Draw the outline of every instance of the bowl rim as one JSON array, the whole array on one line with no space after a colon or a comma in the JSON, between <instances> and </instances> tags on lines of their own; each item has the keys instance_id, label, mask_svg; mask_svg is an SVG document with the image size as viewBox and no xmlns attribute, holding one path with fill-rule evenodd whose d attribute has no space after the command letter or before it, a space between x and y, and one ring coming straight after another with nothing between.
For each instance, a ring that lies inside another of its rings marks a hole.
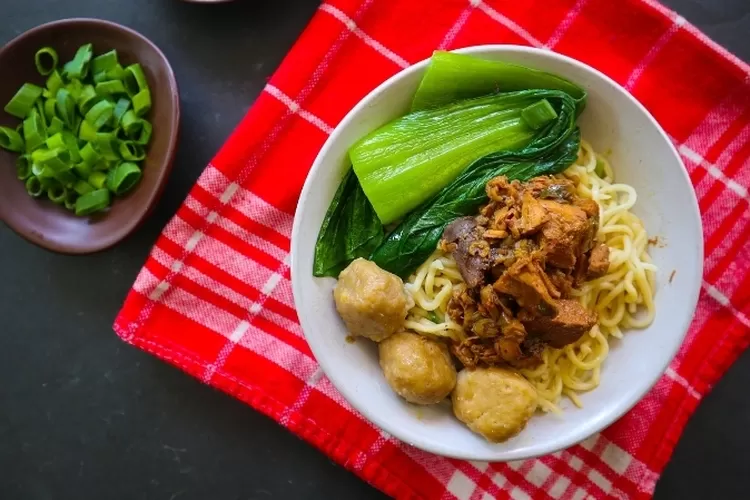
<instances>
[{"instance_id":1,"label":"bowl rim","mask_svg":"<svg viewBox=\"0 0 750 500\"><path fill-rule=\"evenodd\" d=\"M440 443L420 440L408 440L398 428L390 424L387 418L369 405L356 403L355 391L346 384L326 355L322 344L315 335L309 336L306 317L298 313L301 328L315 358L332 384L342 395L348 403L378 428L408 444L425 451L450 458L501 462L534 458L568 448L607 428L629 411L646 395L663 376L683 342L694 316L700 292L703 272L704 249L702 242L703 228L697 198L693 187L690 211L701 236L695 273L698 277L693 284L685 316L678 326L681 332L665 354L662 365L651 380L632 396L617 402L613 411L588 425L582 425L549 446L541 446L535 451L521 451L465 452L445 449ZM301 230L301 210L312 190L312 179L323 166L323 160L344 129L383 92L397 81L425 67L430 62L428 57L398 72L379 85L358 102L344 117L335 128L318 153L307 176L296 207L291 238L291 270L292 291L296 303L300 303L303 295L300 279L296 278L300 265L299 234ZM647 117L680 165L682 175L689 186L693 186L687 169L676 148L665 131L648 110L629 92L618 83L600 71L578 60L549 50L510 44L486 44L459 48L450 52L471 54L493 52L542 55L577 67L588 72L610 84Z\"/></svg>"},{"instance_id":2,"label":"bowl rim","mask_svg":"<svg viewBox=\"0 0 750 500\"><path fill-rule=\"evenodd\" d=\"M156 187L147 199L146 208L139 216L130 218L116 233L114 237L106 238L98 244L78 246L73 246L51 242L44 238L44 235L26 229L6 220L0 210L0 221L24 239L29 242L52 252L70 255L84 255L99 252L115 246L134 232L152 212L160 198L172 169L177 150L181 115L179 95L179 89L174 72L166 56L158 46L144 35L129 27L104 19L88 17L74 17L56 20L41 24L23 32L0 47L0 58L26 39L51 28L87 24L121 31L133 38L139 39L153 50L161 61L168 76L167 81L171 97L171 121L175 124L168 138L168 153L155 181Z\"/></svg>"}]
</instances>

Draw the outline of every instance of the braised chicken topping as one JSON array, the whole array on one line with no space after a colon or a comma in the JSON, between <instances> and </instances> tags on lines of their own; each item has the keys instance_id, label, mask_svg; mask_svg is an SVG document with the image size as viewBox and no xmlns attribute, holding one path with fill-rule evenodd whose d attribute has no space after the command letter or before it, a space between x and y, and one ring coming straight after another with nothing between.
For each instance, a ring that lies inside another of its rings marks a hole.
<instances>
[{"instance_id":1,"label":"braised chicken topping","mask_svg":"<svg viewBox=\"0 0 750 500\"><path fill-rule=\"evenodd\" d=\"M452 347L454 353L466 367L506 365L522 368L538 365L545 345L559 348L576 341L596 323L597 317L572 298L572 291L587 280L603 276L609 268L609 248L595 241L599 218L599 206L595 201L577 196L570 181L553 177L536 177L527 182L509 181L501 175L488 182L486 191L490 201L481 208L478 216L459 218L446 227L440 244L443 251L451 253L466 284L456 288L448 306L448 315L464 327L468 339Z\"/></svg>"}]
</instances>

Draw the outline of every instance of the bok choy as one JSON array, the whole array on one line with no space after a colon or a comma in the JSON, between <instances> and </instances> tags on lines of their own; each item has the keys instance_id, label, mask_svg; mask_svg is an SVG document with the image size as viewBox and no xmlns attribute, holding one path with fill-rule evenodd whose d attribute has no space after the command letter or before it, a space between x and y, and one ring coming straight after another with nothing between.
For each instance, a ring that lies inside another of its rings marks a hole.
<instances>
[{"instance_id":1,"label":"bok choy","mask_svg":"<svg viewBox=\"0 0 750 500\"><path fill-rule=\"evenodd\" d=\"M541 127L557 117L553 107L548 108L551 113L523 113L528 109L535 110L544 99L559 106L561 96L571 97L562 92L546 90L526 90L491 95L459 101L442 107L408 114L389 123L364 137L350 149L349 156L362 188L382 223L387 224L399 219L434 195L453 180L471 162L495 151L520 149L530 143ZM524 114L537 118L529 124Z\"/></svg>"},{"instance_id":2,"label":"bok choy","mask_svg":"<svg viewBox=\"0 0 750 500\"><path fill-rule=\"evenodd\" d=\"M486 201L485 184L495 176L504 175L511 179L526 180L535 176L559 173L575 160L581 137L574 121L585 105L586 94L583 89L555 75L507 63L480 60L469 56L436 51L414 99L413 112L391 122L362 138L349 151L352 168L344 178L327 212L316 243L313 274L317 276L335 276L356 257L368 257L382 268L406 278L434 251L446 225L458 217L474 213ZM384 227L398 221L397 227L387 235Z\"/></svg>"},{"instance_id":3,"label":"bok choy","mask_svg":"<svg viewBox=\"0 0 750 500\"><path fill-rule=\"evenodd\" d=\"M494 93L532 89L560 90L570 95L576 102L577 115L581 113L585 105L586 93L581 87L556 75L523 66L501 61L491 61L468 55L443 51L435 51L412 101L412 112L442 106L460 100Z\"/></svg>"}]
</instances>

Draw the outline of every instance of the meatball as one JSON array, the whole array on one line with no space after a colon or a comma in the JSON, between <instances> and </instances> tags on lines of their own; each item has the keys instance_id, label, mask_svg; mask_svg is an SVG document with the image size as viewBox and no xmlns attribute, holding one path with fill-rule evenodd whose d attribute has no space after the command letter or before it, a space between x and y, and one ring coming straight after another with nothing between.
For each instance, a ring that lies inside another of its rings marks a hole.
<instances>
[{"instance_id":1,"label":"meatball","mask_svg":"<svg viewBox=\"0 0 750 500\"><path fill-rule=\"evenodd\" d=\"M380 268L373 262L360 258L355 260L341 272L334 293L336 307L351 334L368 338L374 341L379 342L402 328L409 307L406 293L400 278Z\"/></svg>"},{"instance_id":2,"label":"meatball","mask_svg":"<svg viewBox=\"0 0 750 500\"><path fill-rule=\"evenodd\" d=\"M448 350L444 344L417 334L408 332L400 332L389 337L379 344L380 365L384 372L386 380L394 391L409 402L419 404L432 404L437 403L444 399L453 389L456 383L457 374Z\"/></svg>"},{"instance_id":3,"label":"meatball","mask_svg":"<svg viewBox=\"0 0 750 500\"><path fill-rule=\"evenodd\" d=\"M502 442L518 434L525 426L537 407L537 394L533 386L519 374L511 370L497 367L486 368L464 369L458 374L457 383L452 395L453 409L455 416L472 430L492 442Z\"/></svg>"}]
</instances>

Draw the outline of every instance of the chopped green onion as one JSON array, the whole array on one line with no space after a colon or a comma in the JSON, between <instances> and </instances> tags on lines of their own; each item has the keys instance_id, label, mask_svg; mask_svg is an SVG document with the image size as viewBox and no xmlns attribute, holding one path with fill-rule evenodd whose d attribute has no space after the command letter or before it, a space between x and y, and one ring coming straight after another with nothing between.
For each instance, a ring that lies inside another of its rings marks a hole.
<instances>
[{"instance_id":1,"label":"chopped green onion","mask_svg":"<svg viewBox=\"0 0 750 500\"><path fill-rule=\"evenodd\" d=\"M558 115L557 113L547 99L542 99L522 109L521 113L521 117L530 128L537 130L541 128L545 125L556 119Z\"/></svg>"},{"instance_id":2,"label":"chopped green onion","mask_svg":"<svg viewBox=\"0 0 750 500\"><path fill-rule=\"evenodd\" d=\"M54 203L59 204L63 204L67 193L67 189L60 185L54 186L47 189L47 195L50 200Z\"/></svg>"},{"instance_id":3,"label":"chopped green onion","mask_svg":"<svg viewBox=\"0 0 750 500\"><path fill-rule=\"evenodd\" d=\"M96 139L97 130L87 121L83 120L80 125L78 134L78 138L83 141L92 142Z\"/></svg>"},{"instance_id":4,"label":"chopped green onion","mask_svg":"<svg viewBox=\"0 0 750 500\"><path fill-rule=\"evenodd\" d=\"M117 140L114 132L107 132L105 133L97 133L94 143L96 148L102 156L107 160L119 160L120 156L117 151Z\"/></svg>"},{"instance_id":5,"label":"chopped green onion","mask_svg":"<svg viewBox=\"0 0 750 500\"><path fill-rule=\"evenodd\" d=\"M64 144L70 154L71 161L75 163L80 162L81 160L80 150L78 144L78 140L74 134L66 130L63 130L62 135Z\"/></svg>"},{"instance_id":6,"label":"chopped green onion","mask_svg":"<svg viewBox=\"0 0 750 500\"><path fill-rule=\"evenodd\" d=\"M46 195L53 202L64 206L78 215L87 215L104 209L110 205L110 192L119 195L127 192L139 182L143 172L137 162L144 161L153 130L152 124L144 118L152 106L150 90L143 68L137 63L123 68L114 49L94 57L92 43L79 46L73 59L62 65L53 47L42 47L35 54L35 64L39 73L45 76L45 89L29 83L23 85L5 107L5 111L23 121L14 128L0 126L0 147L20 154L16 160L16 173L32 197Z\"/></svg>"},{"instance_id":7,"label":"chopped green onion","mask_svg":"<svg viewBox=\"0 0 750 500\"><path fill-rule=\"evenodd\" d=\"M71 161L70 154L65 148L57 148L53 149L38 149L31 154L31 158L34 163L49 168L56 173L70 168L70 163Z\"/></svg>"},{"instance_id":8,"label":"chopped green onion","mask_svg":"<svg viewBox=\"0 0 750 500\"><path fill-rule=\"evenodd\" d=\"M65 86L66 90L70 93L74 100L77 100L80 96L81 92L82 92L85 85L76 79L73 79Z\"/></svg>"},{"instance_id":9,"label":"chopped green onion","mask_svg":"<svg viewBox=\"0 0 750 500\"><path fill-rule=\"evenodd\" d=\"M43 107L44 115L48 123L51 123L52 118L56 116L56 99L52 98L45 99Z\"/></svg>"},{"instance_id":10,"label":"chopped green onion","mask_svg":"<svg viewBox=\"0 0 750 500\"><path fill-rule=\"evenodd\" d=\"M94 187L86 181L82 180L78 180L74 185L73 189L77 194L82 195L94 191Z\"/></svg>"},{"instance_id":11,"label":"chopped green onion","mask_svg":"<svg viewBox=\"0 0 750 500\"><path fill-rule=\"evenodd\" d=\"M74 211L77 198L77 194L75 190L71 189L66 189L66 195L64 201L64 205L67 210Z\"/></svg>"},{"instance_id":12,"label":"chopped green onion","mask_svg":"<svg viewBox=\"0 0 750 500\"><path fill-rule=\"evenodd\" d=\"M24 151L24 141L20 134L14 129L2 126L0 126L0 147L13 152L20 152Z\"/></svg>"},{"instance_id":13,"label":"chopped green onion","mask_svg":"<svg viewBox=\"0 0 750 500\"><path fill-rule=\"evenodd\" d=\"M115 194L118 195L122 195L134 187L140 179L142 174L140 169L135 163L127 162L122 162L109 174L107 181L107 188Z\"/></svg>"},{"instance_id":14,"label":"chopped green onion","mask_svg":"<svg viewBox=\"0 0 750 500\"><path fill-rule=\"evenodd\" d=\"M40 74L46 76L53 72L56 68L59 60L56 51L50 47L43 47L36 52L35 59L36 68Z\"/></svg>"},{"instance_id":15,"label":"chopped green onion","mask_svg":"<svg viewBox=\"0 0 750 500\"><path fill-rule=\"evenodd\" d=\"M43 194L45 188L43 188L39 178L35 176L27 178L25 185L26 190L30 196L37 198Z\"/></svg>"},{"instance_id":16,"label":"chopped green onion","mask_svg":"<svg viewBox=\"0 0 750 500\"><path fill-rule=\"evenodd\" d=\"M119 152L120 156L123 160L130 161L142 161L145 157L145 153L141 145L134 141L120 141L119 148Z\"/></svg>"},{"instance_id":17,"label":"chopped green onion","mask_svg":"<svg viewBox=\"0 0 750 500\"><path fill-rule=\"evenodd\" d=\"M126 73L123 67L119 63L106 72L106 80L123 80Z\"/></svg>"},{"instance_id":18,"label":"chopped green onion","mask_svg":"<svg viewBox=\"0 0 750 500\"><path fill-rule=\"evenodd\" d=\"M92 57L92 44L89 43L82 46L78 49L74 57L74 59L65 64L63 71L66 76L70 79L77 79L79 80L84 78L88 75L90 62Z\"/></svg>"},{"instance_id":19,"label":"chopped green onion","mask_svg":"<svg viewBox=\"0 0 750 500\"><path fill-rule=\"evenodd\" d=\"M142 126L140 134L136 142L141 145L145 147L149 143L152 133L152 127L151 123L146 120L141 120L141 124Z\"/></svg>"},{"instance_id":20,"label":"chopped green onion","mask_svg":"<svg viewBox=\"0 0 750 500\"><path fill-rule=\"evenodd\" d=\"M62 120L65 125L72 128L75 122L75 103L73 95L67 88L62 88L58 90L56 97L56 108L58 117Z\"/></svg>"},{"instance_id":21,"label":"chopped green onion","mask_svg":"<svg viewBox=\"0 0 750 500\"><path fill-rule=\"evenodd\" d=\"M31 174L31 164L29 155L24 154L17 157L16 166L17 176L19 180L26 180Z\"/></svg>"},{"instance_id":22,"label":"chopped green onion","mask_svg":"<svg viewBox=\"0 0 750 500\"><path fill-rule=\"evenodd\" d=\"M46 87L51 97L54 97L59 89L64 85L62 78L57 70L53 70L49 76L46 81Z\"/></svg>"},{"instance_id":23,"label":"chopped green onion","mask_svg":"<svg viewBox=\"0 0 750 500\"><path fill-rule=\"evenodd\" d=\"M47 124L45 117L44 102L41 98L36 101L35 105L35 109L40 119L42 125L46 130Z\"/></svg>"},{"instance_id":24,"label":"chopped green onion","mask_svg":"<svg viewBox=\"0 0 750 500\"><path fill-rule=\"evenodd\" d=\"M45 172L42 166L33 162L33 160L29 160L32 162L31 169L32 176L33 175L39 177L43 177ZM50 174L51 176L51 171Z\"/></svg>"},{"instance_id":25,"label":"chopped green onion","mask_svg":"<svg viewBox=\"0 0 750 500\"><path fill-rule=\"evenodd\" d=\"M92 71L95 74L101 72L105 72L109 70L118 65L118 58L116 50L111 50L93 58L91 65Z\"/></svg>"},{"instance_id":26,"label":"chopped green onion","mask_svg":"<svg viewBox=\"0 0 750 500\"><path fill-rule=\"evenodd\" d=\"M109 172L118 162L120 160L109 160L102 158L97 164L93 166L93 171L101 171L105 173Z\"/></svg>"},{"instance_id":27,"label":"chopped green onion","mask_svg":"<svg viewBox=\"0 0 750 500\"><path fill-rule=\"evenodd\" d=\"M126 98L120 98L117 102L113 114L114 114L114 118L116 122L116 126L119 125L121 119L125 112L129 109L130 105L130 101Z\"/></svg>"},{"instance_id":28,"label":"chopped green onion","mask_svg":"<svg viewBox=\"0 0 750 500\"><path fill-rule=\"evenodd\" d=\"M82 160L87 166L92 167L97 163L98 163L101 157L90 142L88 142L80 150L80 155Z\"/></svg>"},{"instance_id":29,"label":"chopped green onion","mask_svg":"<svg viewBox=\"0 0 750 500\"><path fill-rule=\"evenodd\" d=\"M94 171L88 178L88 183L92 185L95 189L102 189L107 181L107 176L104 172L98 171Z\"/></svg>"},{"instance_id":30,"label":"chopped green onion","mask_svg":"<svg viewBox=\"0 0 750 500\"><path fill-rule=\"evenodd\" d=\"M144 90L149 90L146 78L140 65L141 64L136 63L125 68L125 74L123 80L128 94L132 96Z\"/></svg>"},{"instance_id":31,"label":"chopped green onion","mask_svg":"<svg viewBox=\"0 0 750 500\"><path fill-rule=\"evenodd\" d=\"M61 131L47 138L45 142L47 148L52 149L61 148L65 148L66 146L64 142L63 137Z\"/></svg>"},{"instance_id":32,"label":"chopped green onion","mask_svg":"<svg viewBox=\"0 0 750 500\"><path fill-rule=\"evenodd\" d=\"M43 89L35 85L26 82L17 92L14 96L6 105L4 109L6 112L20 119L26 118L31 111L36 101L42 94Z\"/></svg>"},{"instance_id":33,"label":"chopped green onion","mask_svg":"<svg viewBox=\"0 0 750 500\"><path fill-rule=\"evenodd\" d=\"M126 91L122 81L116 80L110 80L102 82L96 84L96 92L101 95L105 95L126 94Z\"/></svg>"},{"instance_id":34,"label":"chopped green onion","mask_svg":"<svg viewBox=\"0 0 750 500\"><path fill-rule=\"evenodd\" d=\"M133 110L127 110L123 115L121 119L121 127L126 136L131 139L135 139L139 137L143 126L143 121L137 118Z\"/></svg>"},{"instance_id":35,"label":"chopped green onion","mask_svg":"<svg viewBox=\"0 0 750 500\"><path fill-rule=\"evenodd\" d=\"M38 177L43 190L45 191L51 188L61 186L61 183L54 177L54 173L49 169L45 167L43 170L41 175L37 176Z\"/></svg>"},{"instance_id":36,"label":"chopped green onion","mask_svg":"<svg viewBox=\"0 0 750 500\"><path fill-rule=\"evenodd\" d=\"M110 205L110 192L106 189L98 189L82 195L76 200L75 207L75 211L76 215L81 216L88 215L102 210Z\"/></svg>"},{"instance_id":37,"label":"chopped green onion","mask_svg":"<svg viewBox=\"0 0 750 500\"><path fill-rule=\"evenodd\" d=\"M47 129L47 134L56 134L63 131L64 125L62 121L55 115L51 120L50 124Z\"/></svg>"},{"instance_id":38,"label":"chopped green onion","mask_svg":"<svg viewBox=\"0 0 750 500\"><path fill-rule=\"evenodd\" d=\"M43 145L46 138L46 133L44 129L39 116L35 108L23 122L23 136L25 140L26 148L26 152L31 152Z\"/></svg>"},{"instance_id":39,"label":"chopped green onion","mask_svg":"<svg viewBox=\"0 0 750 500\"><path fill-rule=\"evenodd\" d=\"M143 90L131 98L132 100L133 109L137 117L142 117L150 111L151 107L151 96L149 90Z\"/></svg>"},{"instance_id":40,"label":"chopped green onion","mask_svg":"<svg viewBox=\"0 0 750 500\"><path fill-rule=\"evenodd\" d=\"M81 113L85 115L96 103L102 99L95 88L91 85L84 85L76 101L78 108Z\"/></svg>"},{"instance_id":41,"label":"chopped green onion","mask_svg":"<svg viewBox=\"0 0 750 500\"><path fill-rule=\"evenodd\" d=\"M73 170L79 177L83 179L87 179L92 174L93 170L91 166L85 163L81 162L73 165Z\"/></svg>"},{"instance_id":42,"label":"chopped green onion","mask_svg":"<svg viewBox=\"0 0 750 500\"><path fill-rule=\"evenodd\" d=\"M92 125L94 129L98 131L101 128L110 120L113 115L114 109L114 104L107 100L101 100L94 105L85 115L85 121Z\"/></svg>"}]
</instances>

